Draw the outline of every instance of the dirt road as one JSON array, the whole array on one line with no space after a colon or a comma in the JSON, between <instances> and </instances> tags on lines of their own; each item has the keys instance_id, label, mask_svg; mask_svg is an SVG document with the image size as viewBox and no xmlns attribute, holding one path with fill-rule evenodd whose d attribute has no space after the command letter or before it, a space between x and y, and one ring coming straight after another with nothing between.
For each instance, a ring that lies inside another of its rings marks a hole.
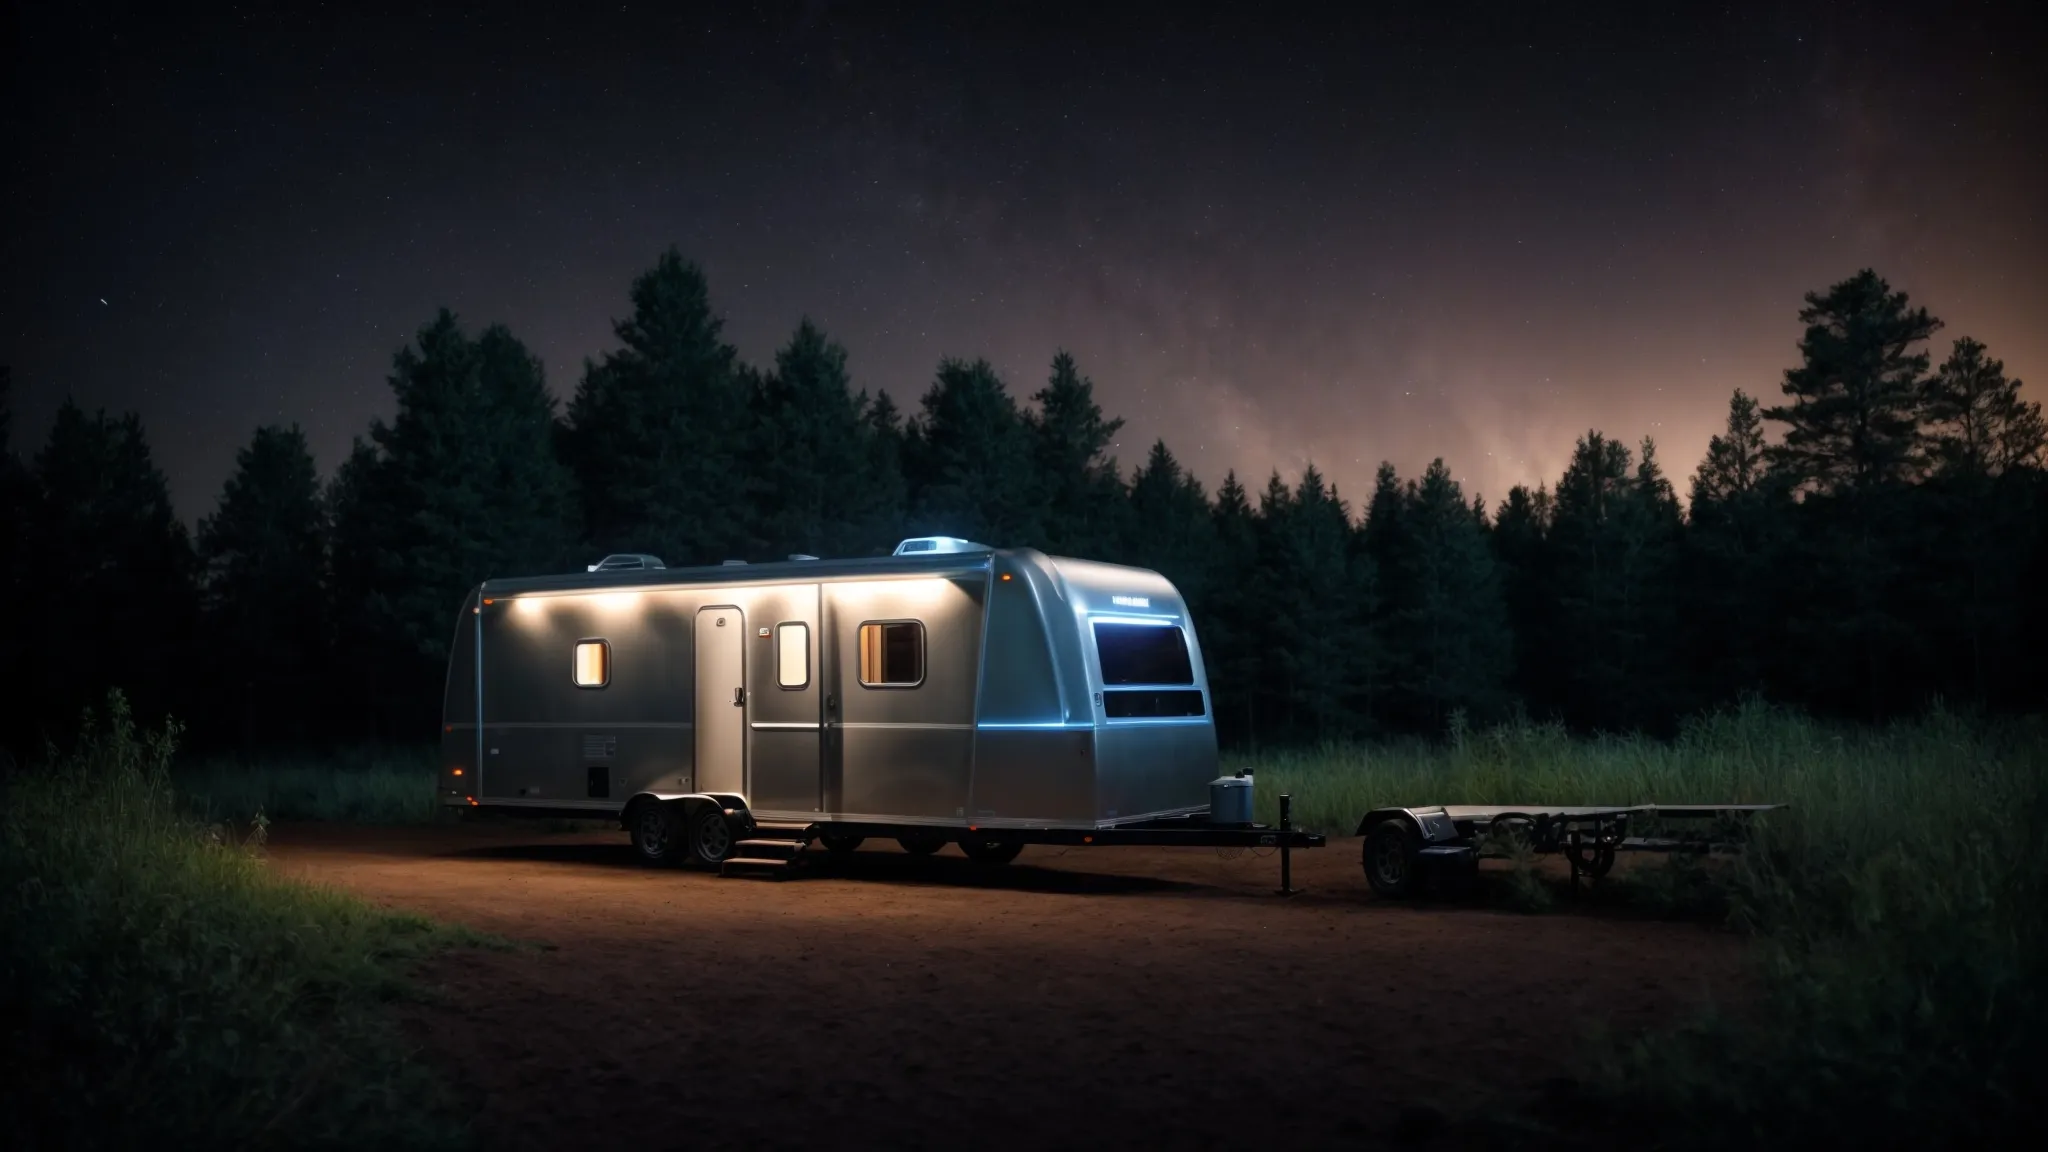
<instances>
[{"instance_id":1,"label":"dirt road","mask_svg":"<svg viewBox=\"0 0 2048 1152\"><path fill-rule=\"evenodd\" d=\"M465 1092L484 1149L875 1147L893 1149L1352 1146L1390 1141L1404 1108L1432 1107L1453 1115L1494 1093L1516 1100L1570 1067L1566 1052L1589 1023L1630 1032L1738 988L1739 942L1695 926L1631 921L1576 910L1537 915L1380 901L1363 882L1355 840L1295 854L1298 897L1275 897L1278 861L1180 849L1030 849L1009 867L980 868L949 850L925 860L872 844L841 869L780 884L638 867L621 835L467 825L413 830L288 825L274 830L270 856L280 871L549 948L456 954L428 968L445 1003L410 1010L417 1039Z\"/></svg>"}]
</instances>

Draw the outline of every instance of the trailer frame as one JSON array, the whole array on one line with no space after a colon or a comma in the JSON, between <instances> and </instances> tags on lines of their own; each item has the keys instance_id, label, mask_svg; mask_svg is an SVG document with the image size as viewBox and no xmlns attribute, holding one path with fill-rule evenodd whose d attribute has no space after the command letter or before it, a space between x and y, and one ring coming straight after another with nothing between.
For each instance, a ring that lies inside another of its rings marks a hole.
<instances>
[{"instance_id":1,"label":"trailer frame","mask_svg":"<svg viewBox=\"0 0 2048 1152\"><path fill-rule=\"evenodd\" d=\"M1483 851L1496 839L1520 839L1532 852L1564 855L1569 864L1571 891L1577 894L1582 876L1597 880L1609 874L1618 852L1691 852L1703 854L1733 850L1746 838L1748 820L1759 814L1784 808L1783 804L1645 804L1610 806L1528 805L1445 805L1375 808L1361 819L1356 834L1366 839L1361 851L1361 865L1374 890L1384 897L1403 898L1415 894L1427 881L1470 875ZM1651 820L1716 821L1706 835L1645 837L1630 835L1632 823ZM1718 839L1711 834L1719 829L1730 834Z\"/></svg>"}]
</instances>

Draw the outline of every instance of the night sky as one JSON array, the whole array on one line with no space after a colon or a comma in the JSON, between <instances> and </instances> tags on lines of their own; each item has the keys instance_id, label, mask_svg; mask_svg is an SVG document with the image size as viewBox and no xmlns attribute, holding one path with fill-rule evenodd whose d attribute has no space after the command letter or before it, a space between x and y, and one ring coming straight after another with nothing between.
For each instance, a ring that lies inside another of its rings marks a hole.
<instances>
[{"instance_id":1,"label":"night sky","mask_svg":"<svg viewBox=\"0 0 2048 1152\"><path fill-rule=\"evenodd\" d=\"M1948 322L1934 353L1963 333L1983 339L2040 400L2048 368L2048 4L1922 6L1354 5L1283 22L1252 6L773 5L686 12L662 5L395 8L257 6L166 20L152 4L16 5L9 17L0 357L16 371L16 450L33 453L60 399L142 413L184 518L206 514L254 425L298 421L328 472L372 417L389 413L389 357L443 303L474 326L501 320L540 354L564 399L625 310L628 283L670 242L701 263L742 355L763 364L805 313L848 347L857 384L915 406L942 355L989 357L1020 398L1037 389L1056 348L1073 350L1109 412L1129 418L1118 453L1128 470L1159 435L1212 486L1235 466L1251 486L1313 460L1357 504L1382 457L1411 475L1435 455L1493 503L1515 482L1553 481L1589 425L1631 441L1652 433L1681 492L1736 386L1773 400L1797 339L1800 296L1870 265Z\"/></svg>"}]
</instances>

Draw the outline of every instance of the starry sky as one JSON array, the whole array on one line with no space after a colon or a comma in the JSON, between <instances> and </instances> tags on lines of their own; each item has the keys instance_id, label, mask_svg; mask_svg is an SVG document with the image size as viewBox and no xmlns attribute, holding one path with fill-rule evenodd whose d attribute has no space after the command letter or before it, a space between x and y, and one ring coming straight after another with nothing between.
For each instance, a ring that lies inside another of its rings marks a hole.
<instances>
[{"instance_id":1,"label":"starry sky","mask_svg":"<svg viewBox=\"0 0 2048 1152\"><path fill-rule=\"evenodd\" d=\"M625 309L629 281L671 242L704 266L730 339L761 364L806 314L848 347L856 384L914 406L942 356L987 356L1021 398L1039 387L1055 349L1071 349L1125 429L1117 453L1128 471L1159 436L1212 487L1233 467L1254 487L1313 461L1357 504L1382 458L1412 475L1436 455L1493 503L1514 483L1556 479L1581 431L1653 437L1681 492L1736 387L1770 398L1795 353L1801 295L1871 266L1946 321L1935 359L1955 335L1975 335L2042 399L2048 354L2048 4L1359 4L1353 5L1045 4L481 5L204 8L102 1L7 10L0 360L15 368L15 450L32 454L60 400L141 413L185 519L205 515L255 425L298 422L328 472L373 417L389 414L389 357L443 304L474 325L502 320L540 355L565 400Z\"/></svg>"}]
</instances>

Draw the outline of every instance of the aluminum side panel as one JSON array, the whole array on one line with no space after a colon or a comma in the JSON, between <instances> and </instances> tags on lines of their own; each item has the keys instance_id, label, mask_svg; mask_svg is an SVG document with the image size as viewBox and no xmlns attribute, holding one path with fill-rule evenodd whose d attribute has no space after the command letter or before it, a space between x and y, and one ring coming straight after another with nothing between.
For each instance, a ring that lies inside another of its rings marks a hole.
<instances>
[{"instance_id":1,"label":"aluminum side panel","mask_svg":"<svg viewBox=\"0 0 2048 1152\"><path fill-rule=\"evenodd\" d=\"M971 786L975 695L980 663L985 574L978 573L957 579L933 577L827 584L823 589L823 626L830 640L823 654L830 677L823 686L827 694L826 806L839 816L897 817L965 821ZM914 687L872 687L861 684L859 630L865 622L918 621L924 628L924 676Z\"/></svg>"},{"instance_id":2,"label":"aluminum side panel","mask_svg":"<svg viewBox=\"0 0 2048 1152\"><path fill-rule=\"evenodd\" d=\"M969 794L969 776L974 737L971 727L877 726L848 725L840 733L846 764L841 801L843 818L862 816L877 818L905 817L965 823Z\"/></svg>"},{"instance_id":3,"label":"aluminum side panel","mask_svg":"<svg viewBox=\"0 0 2048 1152\"><path fill-rule=\"evenodd\" d=\"M1208 805L1208 783L1219 775L1217 746L1213 726L1205 721L1194 722L1154 721L1107 722L1097 731L1097 819L1104 820L1128 819L1139 815L1180 810Z\"/></svg>"},{"instance_id":4,"label":"aluminum side panel","mask_svg":"<svg viewBox=\"0 0 2048 1152\"><path fill-rule=\"evenodd\" d=\"M971 815L975 821L993 824L1091 825L1096 822L1094 731L1086 727L1023 729L980 729L976 734L977 743Z\"/></svg>"}]
</instances>

